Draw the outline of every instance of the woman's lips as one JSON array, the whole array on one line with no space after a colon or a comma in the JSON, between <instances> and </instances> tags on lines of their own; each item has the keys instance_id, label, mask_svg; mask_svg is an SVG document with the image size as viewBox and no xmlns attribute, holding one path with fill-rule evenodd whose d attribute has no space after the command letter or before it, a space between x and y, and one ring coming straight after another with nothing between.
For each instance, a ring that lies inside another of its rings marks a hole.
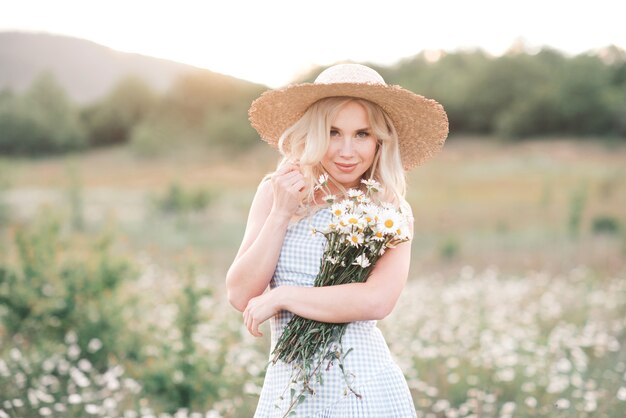
<instances>
[{"instance_id":1,"label":"woman's lips","mask_svg":"<svg viewBox=\"0 0 626 418\"><path fill-rule=\"evenodd\" d=\"M355 164L351 164L335 163L335 164L339 170L343 172L348 173L353 171L357 165L355 162Z\"/></svg>"}]
</instances>

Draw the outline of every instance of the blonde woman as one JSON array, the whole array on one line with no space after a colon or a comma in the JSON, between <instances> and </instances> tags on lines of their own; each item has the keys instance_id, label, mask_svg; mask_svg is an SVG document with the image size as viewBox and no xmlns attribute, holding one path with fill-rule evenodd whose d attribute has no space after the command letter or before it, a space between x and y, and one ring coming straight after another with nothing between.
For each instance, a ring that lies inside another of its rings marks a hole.
<instances>
[{"instance_id":1,"label":"blonde woman","mask_svg":"<svg viewBox=\"0 0 626 418\"><path fill-rule=\"evenodd\" d=\"M291 317L295 315L322 322L349 323L341 342L352 349L345 361L343 370L331 364L324 366L322 382L316 386L315 391L293 410L298 417L412 417L416 415L413 401L403 374L392 358L386 343L375 323L392 311L407 279L411 250L410 240L388 251L378 260L366 282L322 287L313 287L325 243L324 237L311 235L311 226L322 229L331 218L330 210L322 198L325 193L315 187L319 174L328 174L330 192L340 197L348 188L362 188L362 180L373 179L383 185L382 199L410 214L410 208L405 198L405 171L420 164L440 150L448 133L447 117L441 105L398 86L388 86L375 70L359 64L340 64L324 70L314 82L292 85L279 90L269 90L253 102L249 112L251 122L263 140L278 148L283 157L276 171L261 181L253 200L241 246L227 274L226 282L230 303L243 314L244 324L253 336L261 336L259 326L266 321L270 322L272 350ZM292 410L293 402L285 391L293 376L292 365L281 362L269 363L255 417L282 417ZM350 373L354 390L346 390L345 370Z\"/></svg>"}]
</instances>

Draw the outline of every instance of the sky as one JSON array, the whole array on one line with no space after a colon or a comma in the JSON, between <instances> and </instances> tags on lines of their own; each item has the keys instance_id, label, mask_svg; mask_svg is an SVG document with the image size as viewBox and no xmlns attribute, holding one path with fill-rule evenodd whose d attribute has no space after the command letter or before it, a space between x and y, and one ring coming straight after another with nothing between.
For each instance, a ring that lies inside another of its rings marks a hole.
<instances>
[{"instance_id":1,"label":"sky","mask_svg":"<svg viewBox=\"0 0 626 418\"><path fill-rule=\"evenodd\" d=\"M531 51L547 45L572 55L614 44L626 49L626 31L623 24L624 8L619 0L570 1L552 0L499 1L485 0L434 0L430 1L392 0L318 0L305 2L294 0L225 0L221 1L197 0L160 1L156 0L0 0L0 31L14 30L44 32L84 38L117 50L173 60L259 83L275 88L286 84L315 65L328 65L342 61L368 62L383 65L389 65L425 50L453 51L480 48L494 55L501 55L515 42L523 41Z\"/></svg>"}]
</instances>

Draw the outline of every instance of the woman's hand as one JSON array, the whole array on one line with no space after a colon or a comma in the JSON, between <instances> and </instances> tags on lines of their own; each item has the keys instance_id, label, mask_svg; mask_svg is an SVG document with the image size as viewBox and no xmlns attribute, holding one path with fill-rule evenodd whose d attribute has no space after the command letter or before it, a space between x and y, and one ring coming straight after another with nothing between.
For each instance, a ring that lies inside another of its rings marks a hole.
<instances>
[{"instance_id":1,"label":"woman's hand","mask_svg":"<svg viewBox=\"0 0 626 418\"><path fill-rule=\"evenodd\" d=\"M273 192L273 202L272 211L290 218L296 211L303 198L302 191L305 185L304 178L297 164L287 164L279 169L272 175L271 180Z\"/></svg>"},{"instance_id":2,"label":"woman's hand","mask_svg":"<svg viewBox=\"0 0 626 418\"><path fill-rule=\"evenodd\" d=\"M244 323L249 332L255 337L259 337L263 335L259 330L259 326L268 319L277 314L281 308L278 302L279 287L256 297L250 299L246 307L243 312Z\"/></svg>"}]
</instances>

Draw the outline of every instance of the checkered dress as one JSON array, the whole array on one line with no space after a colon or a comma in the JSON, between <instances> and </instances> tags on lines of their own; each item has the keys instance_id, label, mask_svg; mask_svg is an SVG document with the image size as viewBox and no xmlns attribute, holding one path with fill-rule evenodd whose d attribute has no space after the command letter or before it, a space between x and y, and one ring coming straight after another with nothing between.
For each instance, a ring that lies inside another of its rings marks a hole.
<instances>
[{"instance_id":1,"label":"checkered dress","mask_svg":"<svg viewBox=\"0 0 626 418\"><path fill-rule=\"evenodd\" d=\"M325 418L386 417L416 417L414 405L405 379L401 371L392 359L385 341L374 320L349 322L342 340L343 350L354 349L345 356L344 367L352 382L351 387L362 397L358 397L347 388L345 378L336 362L327 370L323 371L323 382L312 384L316 394L306 396L306 400L297 406L295 417ZM325 229L331 218L330 210L326 208L288 227L274 275L270 284L271 288L282 285L313 286L320 264L326 240L321 234L311 235L311 228ZM291 401L289 382L294 371L291 366L280 361L275 364L269 361L262 390L254 418L284 417ZM282 311L270 320L271 334L271 352L284 328L293 315L287 311Z\"/></svg>"}]
</instances>

